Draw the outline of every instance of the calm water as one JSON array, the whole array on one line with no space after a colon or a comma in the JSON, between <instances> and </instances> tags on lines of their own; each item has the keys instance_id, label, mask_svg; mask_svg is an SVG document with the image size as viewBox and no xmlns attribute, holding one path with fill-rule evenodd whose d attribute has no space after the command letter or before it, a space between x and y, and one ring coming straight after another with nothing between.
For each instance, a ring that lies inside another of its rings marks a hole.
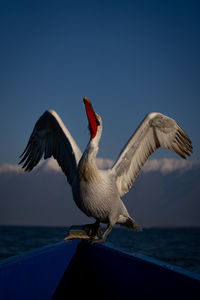
<instances>
[{"instance_id":1,"label":"calm water","mask_svg":"<svg viewBox=\"0 0 200 300\"><path fill-rule=\"evenodd\" d=\"M125 250L130 253L137 252L162 260L200 274L200 228L170 229L145 229L141 232L134 232L121 228L114 228L109 237L108 238L108 242ZM20 254L33 249L54 243L62 241L67 234L68 229L60 227L22 227L0 226L0 258L1 260L14 255Z\"/></svg>"}]
</instances>

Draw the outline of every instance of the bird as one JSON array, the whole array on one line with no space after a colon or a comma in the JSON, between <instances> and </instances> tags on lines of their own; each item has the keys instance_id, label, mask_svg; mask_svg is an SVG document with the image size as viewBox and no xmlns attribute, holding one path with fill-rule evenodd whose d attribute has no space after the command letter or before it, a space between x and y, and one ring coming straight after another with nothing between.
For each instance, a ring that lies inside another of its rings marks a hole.
<instances>
[{"instance_id":1,"label":"bird","mask_svg":"<svg viewBox=\"0 0 200 300\"><path fill-rule=\"evenodd\" d=\"M96 158L99 147L99 143L102 133L102 118L95 112L91 102L87 97L83 97L83 101L87 115L90 138L85 150L82 154L78 146L61 119L54 110L47 110L38 120L35 125L19 163L25 171L31 171L39 162L44 155L44 160L53 157L58 163L67 178L68 182L71 186L74 201L80 210L89 217L95 218L95 223L89 224L85 227L91 242L105 242L114 225L116 224L137 231L141 230L141 226L136 223L135 219L130 216L126 207L121 197L129 192L138 175L148 158L152 154L160 147L171 150L184 159L192 153L192 145L191 141L187 135L175 120L161 113L155 112L148 113L125 145L111 168L106 170L97 169ZM106 228L102 234L100 224L107 224ZM94 239L95 235L99 235L99 239Z\"/></svg>"}]
</instances>

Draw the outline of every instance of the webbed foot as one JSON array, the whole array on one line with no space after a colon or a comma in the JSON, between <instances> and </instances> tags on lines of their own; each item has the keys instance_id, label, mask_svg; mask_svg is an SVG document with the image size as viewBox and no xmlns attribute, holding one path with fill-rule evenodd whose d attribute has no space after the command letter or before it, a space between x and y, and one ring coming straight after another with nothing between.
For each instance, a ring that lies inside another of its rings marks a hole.
<instances>
[{"instance_id":1,"label":"webbed foot","mask_svg":"<svg viewBox=\"0 0 200 300\"><path fill-rule=\"evenodd\" d=\"M98 221L97 221L93 224L88 224L81 226L71 226L69 230L68 235L64 240L80 239L97 240L98 240L98 238L102 233L102 231Z\"/></svg>"}]
</instances>

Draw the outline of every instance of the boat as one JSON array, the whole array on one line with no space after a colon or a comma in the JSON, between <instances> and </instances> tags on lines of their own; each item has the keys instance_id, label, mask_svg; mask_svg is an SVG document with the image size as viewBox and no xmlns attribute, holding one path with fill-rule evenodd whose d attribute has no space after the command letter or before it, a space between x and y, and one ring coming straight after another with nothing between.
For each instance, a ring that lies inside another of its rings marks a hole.
<instances>
[{"instance_id":1,"label":"boat","mask_svg":"<svg viewBox=\"0 0 200 300\"><path fill-rule=\"evenodd\" d=\"M41 248L13 257L3 260L0 264L0 299L5 300L17 299L24 300L32 300L39 299L43 300L50 299L90 299L171 299L200 299L200 275L141 254L136 253L130 254L108 243L105 244L95 243L92 246L87 239L74 238Z\"/></svg>"}]
</instances>

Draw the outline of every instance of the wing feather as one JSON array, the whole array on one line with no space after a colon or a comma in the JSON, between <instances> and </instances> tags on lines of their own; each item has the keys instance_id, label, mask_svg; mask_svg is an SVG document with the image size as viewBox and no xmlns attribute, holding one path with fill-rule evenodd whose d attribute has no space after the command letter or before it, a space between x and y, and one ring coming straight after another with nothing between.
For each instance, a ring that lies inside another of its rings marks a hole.
<instances>
[{"instance_id":1,"label":"wing feather","mask_svg":"<svg viewBox=\"0 0 200 300\"><path fill-rule=\"evenodd\" d=\"M23 168L27 171L31 171L38 163L44 154L44 159L50 158L52 156L56 159L59 165L67 177L69 183L71 184L79 161L82 154L76 143L67 129L60 118L55 111L50 110L45 112L39 119L36 123L35 126L24 151L20 157L21 157L19 164L23 164Z\"/></svg>"},{"instance_id":2,"label":"wing feather","mask_svg":"<svg viewBox=\"0 0 200 300\"><path fill-rule=\"evenodd\" d=\"M181 127L177 124L175 120L164 115L159 113L149 113L145 118L135 132L131 137L128 142L122 150L117 160L113 166L111 172L115 178L118 190L121 196L128 192L130 188L134 182L138 174L150 155L156 151L160 146L165 149L169 149L176 153L180 156L185 159L188 154L189 156L192 152L192 145L190 140Z\"/></svg>"}]
</instances>

